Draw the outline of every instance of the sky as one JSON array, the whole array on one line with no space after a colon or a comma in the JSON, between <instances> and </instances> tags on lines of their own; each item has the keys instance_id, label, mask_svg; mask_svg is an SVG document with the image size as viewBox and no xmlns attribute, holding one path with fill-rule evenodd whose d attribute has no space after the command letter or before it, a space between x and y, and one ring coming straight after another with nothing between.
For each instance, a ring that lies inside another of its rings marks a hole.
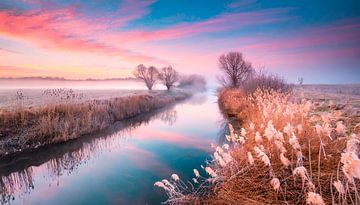
<instances>
[{"instance_id":1,"label":"sky","mask_svg":"<svg viewBox=\"0 0 360 205\"><path fill-rule=\"evenodd\" d=\"M72 79L129 77L138 64L153 65L159 68L171 65L180 72L186 74L197 73L205 76L213 82L219 74L218 59L220 55L230 51L241 51L245 59L252 63L253 67L283 76L289 82L297 82L298 77L304 77L304 83L360 83L360 1L340 0L312 1L308 0L296 1L291 0L271 1L244 0L240 1L210 0L121 0L61 0L0 0L0 77L24 77L39 76L62 77Z\"/></svg>"}]
</instances>

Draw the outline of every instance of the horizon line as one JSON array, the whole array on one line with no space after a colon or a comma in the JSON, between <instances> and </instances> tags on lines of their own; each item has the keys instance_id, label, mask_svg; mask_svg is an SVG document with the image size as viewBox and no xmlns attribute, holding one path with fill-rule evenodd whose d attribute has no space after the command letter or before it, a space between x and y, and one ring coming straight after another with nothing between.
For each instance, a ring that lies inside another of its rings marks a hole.
<instances>
[{"instance_id":1,"label":"horizon line","mask_svg":"<svg viewBox=\"0 0 360 205\"><path fill-rule=\"evenodd\" d=\"M39 80L51 80L70 81L97 81L116 80L138 80L137 78L133 77L125 77L107 78L88 78L80 79L82 78L73 79L62 77L41 76L25 76L23 77L0 77L0 80Z\"/></svg>"}]
</instances>

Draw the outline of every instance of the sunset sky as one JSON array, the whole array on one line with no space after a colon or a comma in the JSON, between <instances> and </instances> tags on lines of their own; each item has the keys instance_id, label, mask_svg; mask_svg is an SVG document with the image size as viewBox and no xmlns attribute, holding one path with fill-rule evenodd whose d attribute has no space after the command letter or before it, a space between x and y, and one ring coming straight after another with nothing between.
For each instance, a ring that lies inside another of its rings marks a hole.
<instances>
[{"instance_id":1,"label":"sunset sky","mask_svg":"<svg viewBox=\"0 0 360 205\"><path fill-rule=\"evenodd\" d=\"M196 73L204 75L213 81L219 72L217 63L219 55L228 51L241 51L247 59L257 68L263 68L283 76L290 82L296 82L298 77L303 77L306 83L360 83L360 1L328 1L296 1L292 0L268 1L247 0L243 1L201 0L153 0L149 1L133 0L120 1L116 0L63 0L0 0L0 77L48 76L74 79L93 78L111 78L132 76L132 70L139 64L162 66L171 65L182 73Z\"/></svg>"}]
</instances>

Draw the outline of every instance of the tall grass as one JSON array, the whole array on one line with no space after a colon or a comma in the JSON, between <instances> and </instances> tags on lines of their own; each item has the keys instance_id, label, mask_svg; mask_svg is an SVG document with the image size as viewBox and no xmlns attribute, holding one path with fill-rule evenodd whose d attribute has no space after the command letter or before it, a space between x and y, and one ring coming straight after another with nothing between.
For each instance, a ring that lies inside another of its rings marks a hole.
<instances>
[{"instance_id":1,"label":"tall grass","mask_svg":"<svg viewBox=\"0 0 360 205\"><path fill-rule=\"evenodd\" d=\"M354 134L339 119L337 112L331 109L321 112L315 112L315 108L312 102L305 100L296 101L288 94L271 91L258 90L253 95L246 95L238 90L223 91L219 100L224 110L228 111L238 121L233 125L229 125L230 134L226 136L225 145L214 147L214 153L211 160L205 166L201 175L195 173L193 182L184 182L179 179L171 180L169 184L164 181L155 183L155 186L162 187L170 198L164 203L171 204L193 203L210 204L312 204L316 205L329 204L360 204L359 188L360 184L360 161L359 157L360 145L360 137Z\"/></svg>"},{"instance_id":2,"label":"tall grass","mask_svg":"<svg viewBox=\"0 0 360 205\"><path fill-rule=\"evenodd\" d=\"M37 188L34 180L37 173L39 168L41 171L44 166L48 172L43 176L49 179L49 183L57 182L60 176L65 174L69 175L76 171L78 166L88 163L88 161L97 157L100 153L109 152L115 149L121 148L125 140L130 136L132 132L140 126L147 125L151 120L158 119L169 124L173 123L176 117L176 113L172 105L166 107L143 114L127 120L123 120L119 123L116 123L108 129L87 137L79 139L74 142L63 143L60 145L55 145L43 148L33 152L26 152L18 153L15 158L20 160L14 160L14 156L8 156L1 159L0 166L0 204L8 204L19 195L28 194Z\"/></svg>"},{"instance_id":3,"label":"tall grass","mask_svg":"<svg viewBox=\"0 0 360 205\"><path fill-rule=\"evenodd\" d=\"M181 92L175 95L170 93L156 94L149 94L133 95L102 100L92 100L87 102L59 104L51 104L38 108L33 109L29 108L22 108L12 111L2 111L0 114L0 156L25 149L37 147L42 145L62 142L103 129L107 127L116 121L129 118L159 108L163 107L176 101L187 98L189 94Z\"/></svg>"}]
</instances>

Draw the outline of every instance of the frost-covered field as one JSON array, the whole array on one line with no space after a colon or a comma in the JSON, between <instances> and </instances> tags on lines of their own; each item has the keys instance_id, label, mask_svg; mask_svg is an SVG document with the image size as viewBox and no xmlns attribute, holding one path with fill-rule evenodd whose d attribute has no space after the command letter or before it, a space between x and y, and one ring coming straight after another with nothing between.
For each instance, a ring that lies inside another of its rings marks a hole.
<instances>
[{"instance_id":1,"label":"frost-covered field","mask_svg":"<svg viewBox=\"0 0 360 205\"><path fill-rule=\"evenodd\" d=\"M130 95L145 94L150 92L146 90L122 90L118 89L108 90L94 90L62 89L0 89L0 109L13 109L19 107L33 107L42 106L48 104L76 103L92 100L98 100L107 99L124 96ZM152 91L152 93L157 93L163 91Z\"/></svg>"},{"instance_id":2,"label":"frost-covered field","mask_svg":"<svg viewBox=\"0 0 360 205\"><path fill-rule=\"evenodd\" d=\"M360 95L360 84L338 84L320 85L313 84L315 85L313 85L310 84L308 85L297 86L297 89L303 90L307 92L308 93L312 93L323 94L321 93L330 94L351 95Z\"/></svg>"},{"instance_id":3,"label":"frost-covered field","mask_svg":"<svg viewBox=\"0 0 360 205\"><path fill-rule=\"evenodd\" d=\"M3 90L1 94L7 98L2 98L3 108L0 107L0 157L27 149L31 149L48 144L53 144L63 142L104 129L112 125L114 122L123 120L167 106L181 100L188 98L191 94L183 90L173 90L169 92L164 90L150 91L144 90L140 91L132 90L82 90L60 89L48 89L46 90Z\"/></svg>"},{"instance_id":4,"label":"frost-covered field","mask_svg":"<svg viewBox=\"0 0 360 205\"><path fill-rule=\"evenodd\" d=\"M342 116L341 118L348 126L352 128L356 131L360 131L360 84L354 84L352 85L304 85L300 87L296 87L295 92L295 96L308 99L314 102L314 105L316 105L318 111L323 111L329 108L335 109Z\"/></svg>"},{"instance_id":5,"label":"frost-covered field","mask_svg":"<svg viewBox=\"0 0 360 205\"><path fill-rule=\"evenodd\" d=\"M296 87L295 92L296 96L303 97L307 98L319 103L324 103L332 101L331 103L340 108L346 105L349 107L353 107L359 109L360 107L360 84L356 84L354 85L305 85L300 87Z\"/></svg>"},{"instance_id":6,"label":"frost-covered field","mask_svg":"<svg viewBox=\"0 0 360 205\"><path fill-rule=\"evenodd\" d=\"M90 100L99 100L125 96L125 95L142 94L148 93L147 89L143 82L134 79L126 80L59 80L37 79L0 79L0 109L15 109L20 107L33 107L42 106L48 104L78 103ZM164 90L163 85L157 85L153 88L156 90ZM155 94L161 91L154 91Z\"/></svg>"}]
</instances>

